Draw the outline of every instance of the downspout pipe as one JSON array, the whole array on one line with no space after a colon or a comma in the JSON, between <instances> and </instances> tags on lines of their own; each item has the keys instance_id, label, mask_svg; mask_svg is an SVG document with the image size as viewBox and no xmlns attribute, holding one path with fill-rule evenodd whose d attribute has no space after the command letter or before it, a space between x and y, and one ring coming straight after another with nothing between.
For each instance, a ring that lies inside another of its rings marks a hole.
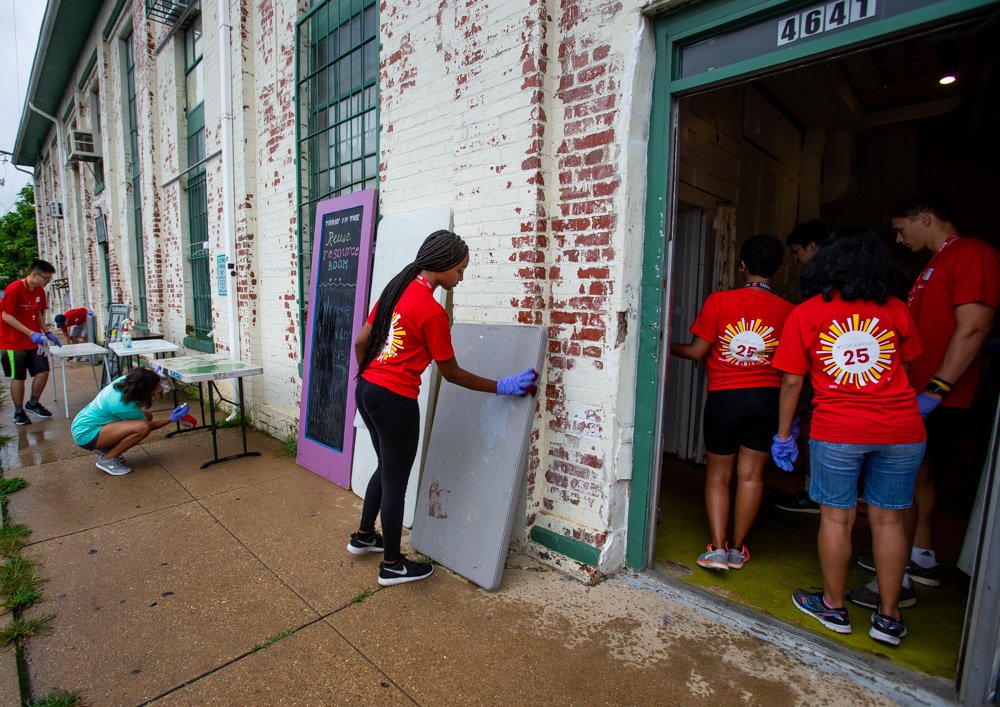
<instances>
[{"instance_id":1,"label":"downspout pipe","mask_svg":"<svg viewBox=\"0 0 1000 707\"><path fill-rule=\"evenodd\" d=\"M27 104L30 109L51 122L57 134L57 154L55 158L58 162L60 186L60 199L63 211L62 226L63 253L65 273L61 273L67 278L69 289L69 306L75 306L75 288L70 244L71 236L68 221L69 205L66 197L65 150L63 130L59 120L36 107L32 102L28 100Z\"/></svg>"},{"instance_id":2,"label":"downspout pipe","mask_svg":"<svg viewBox=\"0 0 1000 707\"><path fill-rule=\"evenodd\" d=\"M227 307L230 357L234 360L241 360L239 329L237 281L235 266L236 237L235 233L233 109L233 95L231 61L231 43L232 31L229 0L218 0L219 45L220 61L221 121L221 155L223 175L223 235L226 259L226 277L230 279L227 288Z\"/></svg>"}]
</instances>

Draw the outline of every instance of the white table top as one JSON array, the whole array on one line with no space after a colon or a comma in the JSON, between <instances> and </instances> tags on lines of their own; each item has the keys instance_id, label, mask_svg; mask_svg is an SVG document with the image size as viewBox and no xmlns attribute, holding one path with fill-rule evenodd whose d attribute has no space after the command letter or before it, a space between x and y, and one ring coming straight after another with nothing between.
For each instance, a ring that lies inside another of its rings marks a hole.
<instances>
[{"instance_id":1,"label":"white table top","mask_svg":"<svg viewBox=\"0 0 1000 707\"><path fill-rule=\"evenodd\" d=\"M180 348L177 344L161 339L147 339L145 340L133 341L131 348L125 348L124 342L111 342L108 346L117 356L122 357L136 356L144 354L168 353L176 351Z\"/></svg>"},{"instance_id":2,"label":"white table top","mask_svg":"<svg viewBox=\"0 0 1000 707\"><path fill-rule=\"evenodd\" d=\"M263 373L263 368L246 362L231 359L228 355L215 353L194 355L155 360L153 367L157 372L168 375L183 382L188 383L244 377Z\"/></svg>"},{"instance_id":3,"label":"white table top","mask_svg":"<svg viewBox=\"0 0 1000 707\"><path fill-rule=\"evenodd\" d=\"M91 355L106 354L109 350L94 343L85 342L77 344L66 344L60 347L54 346L50 346L49 351L50 355L55 358L59 358Z\"/></svg>"}]
</instances>

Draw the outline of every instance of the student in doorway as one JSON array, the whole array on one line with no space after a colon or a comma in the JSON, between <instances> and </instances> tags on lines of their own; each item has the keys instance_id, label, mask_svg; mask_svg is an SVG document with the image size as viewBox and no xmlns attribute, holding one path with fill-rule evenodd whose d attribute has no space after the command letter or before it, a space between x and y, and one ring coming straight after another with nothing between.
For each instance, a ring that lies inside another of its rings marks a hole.
<instances>
[{"instance_id":1,"label":"student in doorway","mask_svg":"<svg viewBox=\"0 0 1000 707\"><path fill-rule=\"evenodd\" d=\"M912 582L934 587L941 584L941 573L935 549L933 516L937 502L935 473L945 469L951 474L963 471L954 461L963 454L960 446L978 442L969 432L978 428L971 409L980 382L980 356L1000 301L1000 253L982 240L958 235L952 201L942 193L927 191L897 202L887 213L898 243L915 252L929 250L933 255L910 289L908 302L924 351L911 365L909 374L928 433L927 449L916 479L913 507L905 514L906 528L912 545L903 590L916 603ZM865 607L878 601L880 582L874 581L848 592L848 599ZM857 564L872 570L872 556L860 556ZM981 462L969 465L978 474Z\"/></svg>"},{"instance_id":2,"label":"student in doorway","mask_svg":"<svg viewBox=\"0 0 1000 707\"><path fill-rule=\"evenodd\" d=\"M871 617L870 637L890 645L898 645L907 632L899 608L900 589L908 552L902 512L912 504L914 482L926 439L915 396L903 366L921 353L911 314L903 302L891 296L895 267L879 237L870 230L853 228L837 230L803 270L801 281L803 292L808 298L788 316L773 365L783 373L778 431L771 449L776 465L789 471L798 454L791 426L806 375L811 379L815 397L809 445L811 465L810 497L821 506L818 551L824 589L815 593L794 589L793 605L834 632L851 633L850 617L844 605L847 571L851 554L851 531L855 520L859 477L872 533L878 584L893 588L885 592Z\"/></svg>"},{"instance_id":3,"label":"student in doorway","mask_svg":"<svg viewBox=\"0 0 1000 707\"><path fill-rule=\"evenodd\" d=\"M187 405L178 406L168 418L155 420L149 410L156 399L162 396L165 386L159 375L150 369L139 367L102 389L94 399L76 415L71 425L71 433L76 444L89 451L96 451L99 457L96 463L97 468L111 475L120 476L130 473L131 469L125 465L122 454L140 443L154 430L159 429L173 422L192 420L187 414Z\"/></svg>"},{"instance_id":4,"label":"student in doorway","mask_svg":"<svg viewBox=\"0 0 1000 707\"><path fill-rule=\"evenodd\" d=\"M791 232L786 240L789 249L800 269L805 266L818 251L829 234L827 226L820 219L812 219L796 226ZM808 490L810 481L808 467L808 453L798 460L798 466L805 469L803 489L783 500L779 500L775 505L778 509L793 513L820 514L819 506L809 497ZM797 413L801 432L804 438L808 439L813 405L813 393L809 380L805 379Z\"/></svg>"},{"instance_id":5,"label":"student in doorway","mask_svg":"<svg viewBox=\"0 0 1000 707\"><path fill-rule=\"evenodd\" d=\"M57 314L54 319L56 327L60 328L70 344L82 343L86 341L87 333L86 323L89 310L84 307L77 307L69 310L62 314Z\"/></svg>"},{"instance_id":6,"label":"student in doorway","mask_svg":"<svg viewBox=\"0 0 1000 707\"><path fill-rule=\"evenodd\" d=\"M777 407L781 374L772 367L772 359L785 321L793 305L771 292L770 279L781 265L784 247L774 236L756 235L744 242L740 251L740 271L746 283L742 288L714 293L708 297L690 330L694 337L689 344L672 343L670 349L672 355L692 360L707 359L708 394L703 425L707 459L705 498L711 542L696 561L701 567L718 570L741 569L750 558L746 539L759 509L763 488L763 471L768 460L772 436L777 429ZM728 534L730 514L730 484L735 466L737 477L732 534Z\"/></svg>"},{"instance_id":7,"label":"student in doorway","mask_svg":"<svg viewBox=\"0 0 1000 707\"><path fill-rule=\"evenodd\" d=\"M481 377L460 367L453 352L448 315L432 294L438 286L451 290L462 281L469 259L469 249L462 239L450 231L440 230L427 236L413 262L397 274L387 285L354 342L359 371L355 395L357 407L371 436L379 463L366 490L358 532L352 534L347 550L353 554L383 552L377 583L384 586L421 580L431 575L434 567L429 563L413 562L402 555L400 548L406 486L418 445L419 421L418 395L421 375L433 359L443 377L451 383L480 392L522 396L535 393L536 372L530 368L497 381ZM375 531L375 519L380 514L383 536Z\"/></svg>"},{"instance_id":8,"label":"student in doorway","mask_svg":"<svg viewBox=\"0 0 1000 707\"><path fill-rule=\"evenodd\" d=\"M0 307L0 344L3 372L10 380L10 394L14 407L13 422L19 426L32 424L26 412L41 418L52 418L52 413L40 403L40 399L48 380L50 368L46 352L50 343L60 347L62 342L45 326L44 317L47 306L45 288L54 275L56 269L46 260L34 260L31 265L27 276L11 282L5 290ZM24 404L25 382L29 372L32 377L31 393L29 401Z\"/></svg>"}]
</instances>

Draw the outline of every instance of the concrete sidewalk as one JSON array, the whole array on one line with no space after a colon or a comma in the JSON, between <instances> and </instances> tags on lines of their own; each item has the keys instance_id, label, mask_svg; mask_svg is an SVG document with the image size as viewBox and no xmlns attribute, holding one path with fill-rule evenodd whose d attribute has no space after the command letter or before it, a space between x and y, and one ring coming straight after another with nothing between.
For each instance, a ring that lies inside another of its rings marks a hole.
<instances>
[{"instance_id":1,"label":"concrete sidewalk","mask_svg":"<svg viewBox=\"0 0 1000 707\"><path fill-rule=\"evenodd\" d=\"M249 445L263 455L198 469L211 455L211 435L199 431L166 440L164 429L125 455L132 474L114 478L94 468L95 455L75 446L51 385L43 400L56 417L19 428L11 424L9 397L0 410L3 432L14 438L0 453L5 476L22 476L31 486L10 496L10 521L27 525L34 531L25 553L40 561L46 600L28 614L55 614L51 633L28 640L26 654L34 700L55 687L79 693L91 705L189 704L564 704L568 705L879 704L890 702L842 677L815 671L759 639L727 627L624 576L588 588L523 556L510 556L500 591L489 594L439 566L428 581L388 588L376 585L378 556L352 556L344 549L360 513L360 500L281 456L278 442L254 432ZM87 365L71 367L70 415L95 395ZM12 650L0 654L0 702L17 705L17 683ZM239 430L220 432L220 455L239 447Z\"/></svg>"}]
</instances>

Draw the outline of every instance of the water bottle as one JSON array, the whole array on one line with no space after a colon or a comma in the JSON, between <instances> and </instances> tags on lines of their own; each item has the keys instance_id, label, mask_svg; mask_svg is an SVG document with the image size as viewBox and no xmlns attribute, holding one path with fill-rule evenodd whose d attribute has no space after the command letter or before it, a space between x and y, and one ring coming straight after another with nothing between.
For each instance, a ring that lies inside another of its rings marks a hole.
<instances>
[{"instance_id":1,"label":"water bottle","mask_svg":"<svg viewBox=\"0 0 1000 707\"><path fill-rule=\"evenodd\" d=\"M130 329L125 329L122 336L122 339L125 349L132 349L132 334Z\"/></svg>"}]
</instances>

